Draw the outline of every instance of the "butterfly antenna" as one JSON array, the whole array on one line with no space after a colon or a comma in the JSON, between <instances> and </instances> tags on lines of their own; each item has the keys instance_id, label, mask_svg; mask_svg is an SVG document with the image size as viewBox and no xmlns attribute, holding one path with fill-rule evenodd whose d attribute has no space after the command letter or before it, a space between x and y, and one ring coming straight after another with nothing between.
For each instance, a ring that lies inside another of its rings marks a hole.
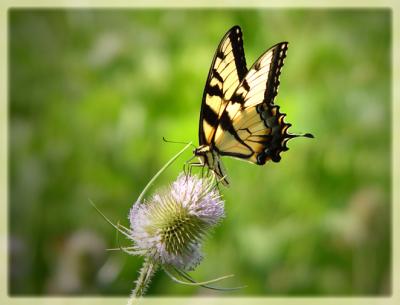
<instances>
[{"instance_id":1,"label":"butterfly antenna","mask_svg":"<svg viewBox=\"0 0 400 305\"><path fill-rule=\"evenodd\" d=\"M163 141L167 143L181 144L188 145L189 143L189 142L173 141L168 140L164 137L163 136ZM191 143L191 147L192 145L196 150L196 146L195 145Z\"/></svg>"}]
</instances>

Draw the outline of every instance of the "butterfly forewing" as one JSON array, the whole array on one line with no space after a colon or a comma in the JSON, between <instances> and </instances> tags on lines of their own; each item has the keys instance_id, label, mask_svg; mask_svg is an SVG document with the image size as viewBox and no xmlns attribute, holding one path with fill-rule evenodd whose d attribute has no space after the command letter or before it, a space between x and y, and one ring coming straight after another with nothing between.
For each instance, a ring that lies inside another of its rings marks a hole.
<instances>
[{"instance_id":1,"label":"butterfly forewing","mask_svg":"<svg viewBox=\"0 0 400 305\"><path fill-rule=\"evenodd\" d=\"M244 77L247 72L243 48L242 33L239 27L235 26L227 32L221 41L214 56L208 76L203 96L199 127L199 139L200 145L210 145L222 114L224 111L228 102Z\"/></svg>"}]
</instances>

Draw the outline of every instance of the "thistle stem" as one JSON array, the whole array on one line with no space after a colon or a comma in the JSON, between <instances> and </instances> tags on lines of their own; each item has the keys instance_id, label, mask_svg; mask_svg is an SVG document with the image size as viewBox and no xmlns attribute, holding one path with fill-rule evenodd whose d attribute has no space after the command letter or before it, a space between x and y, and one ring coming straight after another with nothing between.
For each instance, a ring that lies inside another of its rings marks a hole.
<instances>
[{"instance_id":1,"label":"thistle stem","mask_svg":"<svg viewBox=\"0 0 400 305\"><path fill-rule=\"evenodd\" d=\"M136 204L137 204L143 201L142 200L146 192L160 175L175 161L178 157L192 145L192 142L189 142L186 146L173 157L156 173L143 190L136 202Z\"/></svg>"},{"instance_id":2,"label":"thistle stem","mask_svg":"<svg viewBox=\"0 0 400 305\"><path fill-rule=\"evenodd\" d=\"M153 275L154 275L158 268L158 264L148 259L146 259L143 264L142 268L141 268L139 276L136 282L136 286L132 292L132 293L127 303L127 305L132 305L134 300L139 297L143 296L150 282Z\"/></svg>"}]
</instances>

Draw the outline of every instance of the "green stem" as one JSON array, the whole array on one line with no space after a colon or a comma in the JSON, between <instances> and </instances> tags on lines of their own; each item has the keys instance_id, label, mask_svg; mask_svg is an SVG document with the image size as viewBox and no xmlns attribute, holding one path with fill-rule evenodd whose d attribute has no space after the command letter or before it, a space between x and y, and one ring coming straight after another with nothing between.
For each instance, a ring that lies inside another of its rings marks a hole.
<instances>
[{"instance_id":1,"label":"green stem","mask_svg":"<svg viewBox=\"0 0 400 305\"><path fill-rule=\"evenodd\" d=\"M167 162L154 176L149 182L143 190L136 202L136 204L142 202L144 196L146 192L160 175L175 161L178 157L192 145L192 142L189 142L185 147Z\"/></svg>"},{"instance_id":2,"label":"green stem","mask_svg":"<svg viewBox=\"0 0 400 305\"><path fill-rule=\"evenodd\" d=\"M158 268L158 264L148 259L146 259L143 264L142 268L141 268L139 276L136 282L136 286L131 295L128 301L127 305L132 305L134 300L144 295L153 275L154 275Z\"/></svg>"}]
</instances>

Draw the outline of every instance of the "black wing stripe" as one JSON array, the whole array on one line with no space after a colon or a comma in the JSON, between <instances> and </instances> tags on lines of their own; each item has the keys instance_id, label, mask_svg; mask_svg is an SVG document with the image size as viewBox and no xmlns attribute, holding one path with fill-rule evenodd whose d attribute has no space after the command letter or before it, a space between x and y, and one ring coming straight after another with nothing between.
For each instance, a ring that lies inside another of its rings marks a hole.
<instances>
[{"instance_id":1,"label":"black wing stripe","mask_svg":"<svg viewBox=\"0 0 400 305\"><path fill-rule=\"evenodd\" d=\"M225 58L221 59L220 63L214 68L217 70L222 69L219 71L221 72L228 66L234 63L234 60L233 59L229 61L226 61ZM221 69L221 65L223 65L223 68Z\"/></svg>"},{"instance_id":2,"label":"black wing stripe","mask_svg":"<svg viewBox=\"0 0 400 305\"><path fill-rule=\"evenodd\" d=\"M226 62L225 60L227 56L233 52L233 50L228 51L230 52L225 53L225 51L221 52L218 53L217 56L221 61L220 62L216 68L218 68L219 67L221 63Z\"/></svg>"},{"instance_id":3,"label":"black wing stripe","mask_svg":"<svg viewBox=\"0 0 400 305\"><path fill-rule=\"evenodd\" d=\"M274 51L271 65L268 78L267 85L265 93L265 98L269 103L273 104L274 99L278 92L279 80L280 71L284 63L284 59L286 56L287 47L287 43L279 44L280 48L276 47Z\"/></svg>"},{"instance_id":4,"label":"black wing stripe","mask_svg":"<svg viewBox=\"0 0 400 305\"><path fill-rule=\"evenodd\" d=\"M221 59L223 59L224 55L223 51L218 49L216 52L215 57Z\"/></svg>"},{"instance_id":5,"label":"black wing stripe","mask_svg":"<svg viewBox=\"0 0 400 305\"><path fill-rule=\"evenodd\" d=\"M245 102L244 97L242 95L238 95L234 94L231 99L230 101L233 103L237 103L242 104ZM236 115L238 112L235 114Z\"/></svg>"},{"instance_id":6,"label":"black wing stripe","mask_svg":"<svg viewBox=\"0 0 400 305\"><path fill-rule=\"evenodd\" d=\"M235 144L226 148L226 151L222 150L219 150L216 146L215 149L219 155L226 156L238 157L239 158L246 159L250 157L253 153L251 149L250 149L248 145L246 145L246 149L250 150L248 154L246 154L233 151L233 148L239 148L239 145Z\"/></svg>"},{"instance_id":7,"label":"black wing stripe","mask_svg":"<svg viewBox=\"0 0 400 305\"><path fill-rule=\"evenodd\" d=\"M235 62L237 69L238 76L240 81L244 78L246 73L247 73L246 62L244 54L243 46L242 33L239 27L238 26L235 30L237 36L235 37L233 31L230 35L233 42L236 38L237 43L231 45L234 53Z\"/></svg>"},{"instance_id":8,"label":"black wing stripe","mask_svg":"<svg viewBox=\"0 0 400 305\"><path fill-rule=\"evenodd\" d=\"M203 116L204 120L211 126L214 127L218 126L218 114L217 114L213 111L209 105L205 104L203 110Z\"/></svg>"},{"instance_id":9,"label":"black wing stripe","mask_svg":"<svg viewBox=\"0 0 400 305\"><path fill-rule=\"evenodd\" d=\"M213 69L213 77L214 77L221 83L223 83L224 80L223 79L219 73L216 69Z\"/></svg>"},{"instance_id":10,"label":"black wing stripe","mask_svg":"<svg viewBox=\"0 0 400 305\"><path fill-rule=\"evenodd\" d=\"M226 61L226 57L233 52L232 51L231 49L228 53L218 53L218 55L216 57L220 59L220 61L218 65L214 67L216 68L214 69L218 69L221 65L221 64L225 64L226 65L232 62L234 62L232 61L234 60Z\"/></svg>"},{"instance_id":11,"label":"black wing stripe","mask_svg":"<svg viewBox=\"0 0 400 305\"><path fill-rule=\"evenodd\" d=\"M223 97L223 93L221 89L218 85L210 86L210 85L206 87L206 93L207 93L212 96L216 96Z\"/></svg>"},{"instance_id":12,"label":"black wing stripe","mask_svg":"<svg viewBox=\"0 0 400 305\"><path fill-rule=\"evenodd\" d=\"M230 115L226 112L222 112L224 113L221 115L219 124L223 130L228 132L241 144L247 147L251 152L251 149L238 135L229 116Z\"/></svg>"}]
</instances>

